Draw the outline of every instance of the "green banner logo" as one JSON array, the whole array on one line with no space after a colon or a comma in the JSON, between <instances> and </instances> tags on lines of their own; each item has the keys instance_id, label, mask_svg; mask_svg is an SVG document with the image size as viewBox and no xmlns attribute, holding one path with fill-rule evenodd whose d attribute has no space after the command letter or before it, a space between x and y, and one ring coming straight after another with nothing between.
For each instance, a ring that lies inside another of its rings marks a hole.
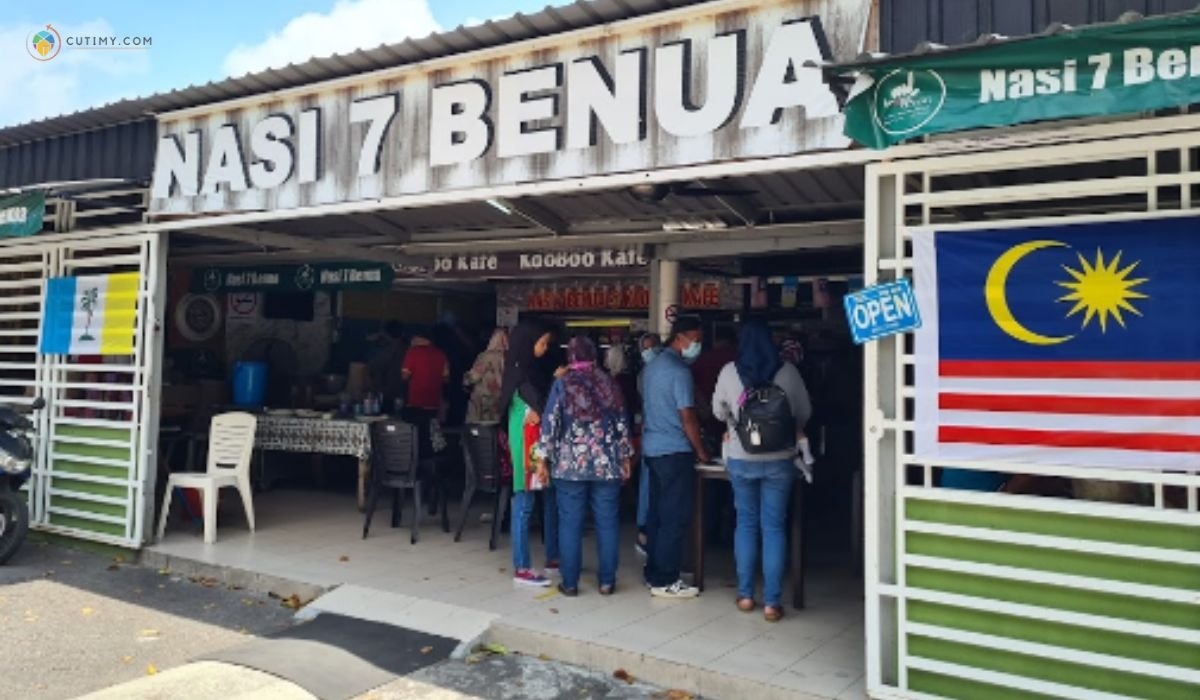
<instances>
[{"instance_id":1,"label":"green banner logo","mask_svg":"<svg viewBox=\"0 0 1200 700\"><path fill-rule=\"evenodd\" d=\"M932 70L913 70L897 69L886 75L880 80L875 89L873 102L876 122L880 129L891 135L902 136L916 131L930 122L943 107L946 97L946 85L938 73Z\"/></svg>"}]
</instances>

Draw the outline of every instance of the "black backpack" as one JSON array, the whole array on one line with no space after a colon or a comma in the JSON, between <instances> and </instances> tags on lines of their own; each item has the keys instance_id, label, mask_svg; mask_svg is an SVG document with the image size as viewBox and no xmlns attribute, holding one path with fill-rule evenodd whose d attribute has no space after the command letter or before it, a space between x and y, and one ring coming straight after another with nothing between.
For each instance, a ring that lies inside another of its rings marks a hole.
<instances>
[{"instance_id":1,"label":"black backpack","mask_svg":"<svg viewBox=\"0 0 1200 700\"><path fill-rule=\"evenodd\" d=\"M788 397L780 387L773 383L767 383L745 390L739 400L740 407L735 428L743 449L750 454L762 454L796 449L796 423Z\"/></svg>"}]
</instances>

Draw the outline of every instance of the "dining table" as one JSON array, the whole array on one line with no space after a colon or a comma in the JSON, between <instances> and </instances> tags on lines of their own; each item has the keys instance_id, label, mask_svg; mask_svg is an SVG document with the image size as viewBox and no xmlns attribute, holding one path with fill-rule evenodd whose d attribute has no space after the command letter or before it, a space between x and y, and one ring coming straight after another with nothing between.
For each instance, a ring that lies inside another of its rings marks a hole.
<instances>
[{"instance_id":1,"label":"dining table","mask_svg":"<svg viewBox=\"0 0 1200 700\"><path fill-rule=\"evenodd\" d=\"M694 485L694 504L691 542L693 569L693 585L703 592L705 585L705 492L707 484L713 481L729 481L729 474L725 465L719 462L697 464ZM789 511L789 573L792 586L792 604L795 609L802 609L805 605L805 563L803 543L806 487L807 483L804 477L798 474L794 480Z\"/></svg>"},{"instance_id":2,"label":"dining table","mask_svg":"<svg viewBox=\"0 0 1200 700\"><path fill-rule=\"evenodd\" d=\"M261 451L277 451L326 455L342 455L356 457L358 461L357 503L360 510L365 507L367 485L370 473L370 455L371 451L370 420L359 418L326 418L322 416L308 416L276 414L267 413L259 416L255 440L255 448Z\"/></svg>"}]
</instances>

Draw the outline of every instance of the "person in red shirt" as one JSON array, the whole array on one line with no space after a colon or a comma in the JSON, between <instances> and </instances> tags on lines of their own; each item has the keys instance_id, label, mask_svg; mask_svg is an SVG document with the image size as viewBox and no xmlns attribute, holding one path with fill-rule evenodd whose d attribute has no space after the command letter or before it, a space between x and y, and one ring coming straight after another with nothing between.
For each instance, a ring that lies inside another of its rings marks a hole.
<instances>
[{"instance_id":1,"label":"person in red shirt","mask_svg":"<svg viewBox=\"0 0 1200 700\"><path fill-rule=\"evenodd\" d=\"M419 329L414 334L411 345L405 355L402 368L402 377L408 383L404 419L418 427L421 458L432 457L432 446L430 440L430 422L437 417L442 402L444 386L450 375L449 363L445 354L430 341L428 332Z\"/></svg>"}]
</instances>

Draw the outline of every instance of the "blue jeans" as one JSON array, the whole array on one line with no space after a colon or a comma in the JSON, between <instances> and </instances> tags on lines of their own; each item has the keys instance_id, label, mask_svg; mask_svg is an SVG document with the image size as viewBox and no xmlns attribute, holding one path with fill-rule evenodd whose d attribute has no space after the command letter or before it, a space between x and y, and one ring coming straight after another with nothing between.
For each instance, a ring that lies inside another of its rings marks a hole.
<instances>
[{"instance_id":1,"label":"blue jeans","mask_svg":"<svg viewBox=\"0 0 1200 700\"><path fill-rule=\"evenodd\" d=\"M761 536L764 588L764 605L775 607L781 605L783 581L787 556L787 516L795 470L792 460L748 461L730 459L728 467L737 515L735 534L735 554L739 598L753 598L758 565L759 544Z\"/></svg>"},{"instance_id":2,"label":"blue jeans","mask_svg":"<svg viewBox=\"0 0 1200 700\"><path fill-rule=\"evenodd\" d=\"M650 474L650 507L646 525L647 537L647 559L644 572L646 581L653 587L669 586L679 581L683 551L692 516L694 495L695 457L691 451L646 458Z\"/></svg>"},{"instance_id":3,"label":"blue jeans","mask_svg":"<svg viewBox=\"0 0 1200 700\"><path fill-rule=\"evenodd\" d=\"M646 525L648 517L650 501L649 472L649 468L643 458L640 469L636 524L639 533L644 533L646 529Z\"/></svg>"},{"instance_id":4,"label":"blue jeans","mask_svg":"<svg viewBox=\"0 0 1200 700\"><path fill-rule=\"evenodd\" d=\"M589 504L594 522L598 556L598 580L600 586L615 586L618 562L619 522L619 498L621 485L620 481L578 481L558 480L555 485L559 516L559 540L562 554L560 570L564 587L577 589L582 567L582 543L584 524Z\"/></svg>"},{"instance_id":5,"label":"blue jeans","mask_svg":"<svg viewBox=\"0 0 1200 700\"><path fill-rule=\"evenodd\" d=\"M533 568L531 550L529 542L529 526L536 500L537 492L527 491L513 493L511 531L513 562L514 572ZM559 541L558 510L555 501L555 488L543 489L543 533L546 562L559 559Z\"/></svg>"}]
</instances>

